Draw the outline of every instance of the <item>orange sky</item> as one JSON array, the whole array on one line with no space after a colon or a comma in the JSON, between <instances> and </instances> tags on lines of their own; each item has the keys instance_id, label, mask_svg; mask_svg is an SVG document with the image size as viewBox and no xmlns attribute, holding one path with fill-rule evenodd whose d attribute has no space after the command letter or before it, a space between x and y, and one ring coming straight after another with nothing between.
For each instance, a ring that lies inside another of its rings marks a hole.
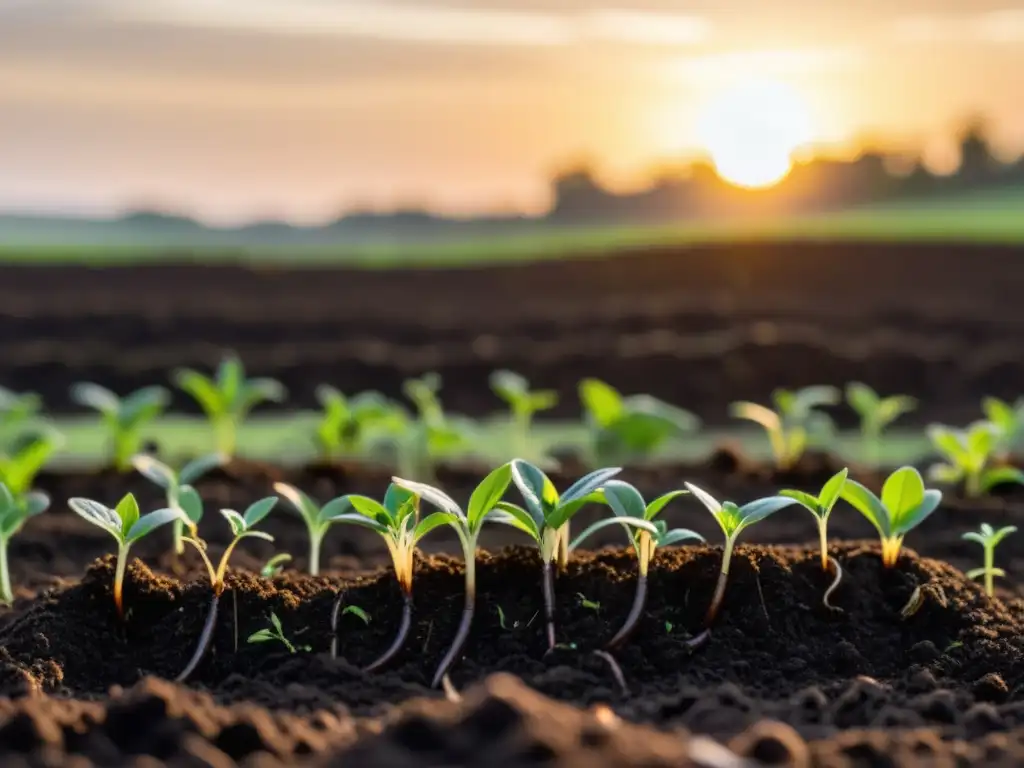
<instances>
[{"instance_id":1,"label":"orange sky","mask_svg":"<svg viewBox=\"0 0 1024 768\"><path fill-rule=\"evenodd\" d=\"M1024 8L985 0L772 0L640 0L599 3L577 0L0 0L0 208L108 211L126 207L160 206L223 222L267 215L317 221L354 206L420 205L460 213L515 209L535 212L546 206L548 172L577 158L592 158L606 177L625 184L658 158L700 150L697 125L715 94L744 79L767 76L793 87L805 99L817 141L847 144L864 133L940 147L961 119L977 112L987 116L1001 145L1024 150L1024 108L1019 79L1024 67Z\"/></svg>"}]
</instances>

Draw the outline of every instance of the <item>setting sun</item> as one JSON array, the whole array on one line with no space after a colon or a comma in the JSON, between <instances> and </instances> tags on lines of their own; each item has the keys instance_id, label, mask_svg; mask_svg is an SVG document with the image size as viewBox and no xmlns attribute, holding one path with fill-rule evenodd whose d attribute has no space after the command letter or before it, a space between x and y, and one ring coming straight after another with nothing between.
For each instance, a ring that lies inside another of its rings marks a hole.
<instances>
[{"instance_id":1,"label":"setting sun","mask_svg":"<svg viewBox=\"0 0 1024 768\"><path fill-rule=\"evenodd\" d=\"M765 187L776 183L785 177L791 168L793 152L812 139L811 119L805 101L795 89L780 82L748 81L718 93L705 109L698 127L701 142L709 153L719 175L730 183L744 187Z\"/></svg>"}]
</instances>

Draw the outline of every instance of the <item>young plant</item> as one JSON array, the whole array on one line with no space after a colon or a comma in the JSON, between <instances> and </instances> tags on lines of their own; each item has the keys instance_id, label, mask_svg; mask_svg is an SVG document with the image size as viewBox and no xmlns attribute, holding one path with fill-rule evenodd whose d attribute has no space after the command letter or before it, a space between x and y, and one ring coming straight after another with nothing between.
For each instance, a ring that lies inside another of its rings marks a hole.
<instances>
[{"instance_id":1,"label":"young plant","mask_svg":"<svg viewBox=\"0 0 1024 768\"><path fill-rule=\"evenodd\" d=\"M29 492L33 485L36 477L63 442L62 436L51 430L42 430L35 433L26 433L10 445L6 453L0 454L0 483L4 483L13 496L19 497Z\"/></svg>"},{"instance_id":2,"label":"young plant","mask_svg":"<svg viewBox=\"0 0 1024 768\"><path fill-rule=\"evenodd\" d=\"M140 389L122 399L108 389L95 383L82 382L73 385L70 393L72 400L79 404L93 409L100 413L109 435L113 464L116 469L123 472L131 468L132 458L139 450L142 440L141 433L144 427L163 413L170 401L170 393L162 386L151 386Z\"/></svg>"},{"instance_id":3,"label":"young plant","mask_svg":"<svg viewBox=\"0 0 1024 768\"><path fill-rule=\"evenodd\" d=\"M511 461L512 479L523 498L524 508L508 502L499 502L497 509L508 514L494 517L495 521L513 526L530 536L539 546L542 564L542 580L547 637L550 649L556 646L555 638L553 566L557 559L561 568L567 564L569 549L569 524L572 517L588 502L603 502L603 496L597 493L607 481L620 472L620 468L607 468L594 471L580 479L560 495L551 481L539 468L521 459ZM621 518L614 522L654 528L643 519Z\"/></svg>"},{"instance_id":4,"label":"young plant","mask_svg":"<svg viewBox=\"0 0 1024 768\"><path fill-rule=\"evenodd\" d=\"M827 526L829 517L840 496L848 476L848 469L844 468L826 482L817 496L797 490L780 490L780 495L791 498L812 513L816 518L819 530L820 552L822 570L827 572L829 568L829 557L827 547Z\"/></svg>"},{"instance_id":5,"label":"young plant","mask_svg":"<svg viewBox=\"0 0 1024 768\"><path fill-rule=\"evenodd\" d=\"M994 576L1005 577L1004 569L994 567L994 552L997 545L1005 538L1017 530L1016 526L1009 526L994 530L988 523L982 523L979 532L969 532L962 535L962 539L976 542L983 547L984 557L984 563L983 567L971 570L965 575L970 579L984 578L984 586L986 594L991 598L994 594Z\"/></svg>"},{"instance_id":6,"label":"young plant","mask_svg":"<svg viewBox=\"0 0 1024 768\"><path fill-rule=\"evenodd\" d=\"M278 553L271 557L267 561L260 570L260 576L267 579L272 579L283 572L285 564L292 560L292 556L287 553Z\"/></svg>"},{"instance_id":7,"label":"young plant","mask_svg":"<svg viewBox=\"0 0 1024 768\"><path fill-rule=\"evenodd\" d=\"M113 590L113 595L118 617L123 620L124 616L123 601L123 581L128 559L128 554L132 545L159 527L168 523L179 517L182 513L179 509L165 508L140 516L139 507L134 496L128 493L113 510L98 502L84 498L71 498L68 503L71 509L87 521L108 532L117 542L118 548Z\"/></svg>"},{"instance_id":8,"label":"young plant","mask_svg":"<svg viewBox=\"0 0 1024 768\"><path fill-rule=\"evenodd\" d=\"M1020 442L1024 432L1024 398L1020 398L1012 404L994 397L985 397L982 402L982 409L995 434L994 458L1001 463L1007 461Z\"/></svg>"},{"instance_id":9,"label":"young plant","mask_svg":"<svg viewBox=\"0 0 1024 768\"><path fill-rule=\"evenodd\" d=\"M488 474L471 495L466 512L449 496L435 487L399 478L392 478L396 485L437 507L444 521L455 530L463 550L465 569L465 602L461 621L454 640L438 667L433 678L432 686L437 687L448 670L458 657L469 635L475 610L476 594L475 563L479 536L484 523L491 515L504 519L508 513L496 510L511 482L511 464L504 464Z\"/></svg>"},{"instance_id":10,"label":"young plant","mask_svg":"<svg viewBox=\"0 0 1024 768\"><path fill-rule=\"evenodd\" d=\"M147 454L137 454L131 458L131 463L138 472L164 490L168 508L183 510L185 514L173 521L173 551L180 556L184 551L183 532L187 526L192 537L196 537L196 529L202 514L202 504L196 504L197 495L192 487L204 474L224 463L225 457L219 454L210 454L198 457L187 463L177 472L167 465Z\"/></svg>"},{"instance_id":11,"label":"young plant","mask_svg":"<svg viewBox=\"0 0 1024 768\"><path fill-rule=\"evenodd\" d=\"M196 400L210 421L214 432L217 451L228 457L234 456L238 428L253 407L264 401L283 402L288 394L285 388L279 381L268 378L246 379L242 362L236 356L228 356L221 361L213 378L191 369L180 369L174 373L175 384Z\"/></svg>"},{"instance_id":12,"label":"young plant","mask_svg":"<svg viewBox=\"0 0 1024 768\"><path fill-rule=\"evenodd\" d=\"M609 650L619 647L632 635L638 625L646 604L649 568L657 548L689 541L704 541L703 537L689 529L668 529L665 522L656 518L671 501L685 494L682 490L670 492L658 497L648 504L637 489L628 483L613 479L605 482L602 493L605 502L612 510L614 517L600 520L585 529L569 547L573 551L593 532L608 525L630 520L640 520L648 522L653 528L626 525L626 531L637 558L638 566L638 578L633 604L625 622L607 645Z\"/></svg>"},{"instance_id":13,"label":"young plant","mask_svg":"<svg viewBox=\"0 0 1024 768\"><path fill-rule=\"evenodd\" d=\"M296 646L288 640L284 633L282 623L273 611L270 614L271 627L262 629L250 635L247 639L248 644L277 641L284 645L289 652L293 654L297 652ZM310 646L303 646L302 650L310 651Z\"/></svg>"},{"instance_id":14,"label":"young plant","mask_svg":"<svg viewBox=\"0 0 1024 768\"><path fill-rule=\"evenodd\" d=\"M365 671L375 671L389 662L404 647L411 625L413 594L413 577L414 553L417 543L430 531L449 522L449 514L442 512L435 512L418 521L418 496L396 484L392 483L389 487L382 503L368 497L359 495L344 496L357 512L333 517L335 522L359 525L373 530L382 536L391 556L396 577L403 596L403 612L399 629L390 647L367 667Z\"/></svg>"},{"instance_id":15,"label":"young plant","mask_svg":"<svg viewBox=\"0 0 1024 768\"><path fill-rule=\"evenodd\" d=\"M731 415L738 418L750 420L761 425L767 432L776 467L781 470L789 469L799 460L808 444L810 436L826 430L832 426L829 416L815 409L823 406L834 405L839 402L840 394L836 388L829 386L812 386L797 390L777 389L772 394L775 410L747 401L733 403L730 408Z\"/></svg>"},{"instance_id":16,"label":"young plant","mask_svg":"<svg viewBox=\"0 0 1024 768\"><path fill-rule=\"evenodd\" d=\"M579 396L585 410L585 419L589 427L592 459L596 465L646 458L672 437L695 432L700 426L700 420L691 413L647 395L622 396L618 391L603 381L588 377L579 383Z\"/></svg>"},{"instance_id":17,"label":"young plant","mask_svg":"<svg viewBox=\"0 0 1024 768\"><path fill-rule=\"evenodd\" d=\"M928 468L929 480L949 484L963 483L964 494L969 497L977 497L989 492L996 486L1009 483L1024 484L1024 471L1008 466L992 466L993 452L996 442L996 433L989 422L977 422L965 430L958 430L939 425L931 425L926 432L936 450L942 455L944 461Z\"/></svg>"},{"instance_id":18,"label":"young plant","mask_svg":"<svg viewBox=\"0 0 1024 768\"><path fill-rule=\"evenodd\" d=\"M0 482L0 602L9 605L14 599L8 564L8 544L11 538L20 531L28 519L41 513L49 507L50 499L46 494L39 492L31 492L18 497L14 496L4 484Z\"/></svg>"},{"instance_id":19,"label":"young plant","mask_svg":"<svg viewBox=\"0 0 1024 768\"><path fill-rule=\"evenodd\" d=\"M912 467L906 466L894 471L885 481L880 499L862 485L852 480L847 480L841 492L841 497L862 514L874 525L880 536L882 547L882 560L885 567L893 567L897 563L905 534L924 521L941 504L942 492L935 490L926 490L920 473Z\"/></svg>"},{"instance_id":20,"label":"young plant","mask_svg":"<svg viewBox=\"0 0 1024 768\"><path fill-rule=\"evenodd\" d=\"M274 491L287 500L291 506L299 515L307 526L310 544L308 567L310 575L319 575L320 567L320 554L323 540L331 525L337 522L351 522L352 506L349 497L339 497L328 502L321 507L303 492L283 482L274 483Z\"/></svg>"},{"instance_id":21,"label":"young plant","mask_svg":"<svg viewBox=\"0 0 1024 768\"><path fill-rule=\"evenodd\" d=\"M725 536L725 541L720 575L705 620L706 626L710 628L718 614L724 598L732 555L737 538L742 531L783 508L796 503L794 499L784 496L774 496L762 498L740 506L728 501L720 503L708 493L692 483L686 482L685 486L708 510L719 524Z\"/></svg>"},{"instance_id":22,"label":"young plant","mask_svg":"<svg viewBox=\"0 0 1024 768\"><path fill-rule=\"evenodd\" d=\"M492 373L490 377L490 385L495 394L507 403L510 410L511 420L515 430L516 454L521 455L530 455L530 431L533 418L536 413L553 408L558 404L558 393L553 390L530 390L528 381L522 376L514 372L506 370L500 370Z\"/></svg>"},{"instance_id":23,"label":"young plant","mask_svg":"<svg viewBox=\"0 0 1024 768\"><path fill-rule=\"evenodd\" d=\"M18 393L0 386L0 455L7 453L10 445L16 435L38 414L42 407L42 399L38 394L30 392Z\"/></svg>"},{"instance_id":24,"label":"young plant","mask_svg":"<svg viewBox=\"0 0 1024 768\"><path fill-rule=\"evenodd\" d=\"M322 457L326 459L335 459L341 456L361 454L365 451L368 438L375 426L385 423L393 416L393 406L379 393L370 391L361 393L348 398L336 388L329 385L319 385L316 390L316 396L324 410L315 431L315 441Z\"/></svg>"},{"instance_id":25,"label":"young plant","mask_svg":"<svg viewBox=\"0 0 1024 768\"><path fill-rule=\"evenodd\" d=\"M876 465L880 459L880 449L882 432L899 417L914 410L917 406L917 399L904 395L880 396L869 386L860 382L851 382L846 387L846 401L861 419L862 452L865 460Z\"/></svg>"},{"instance_id":26,"label":"young plant","mask_svg":"<svg viewBox=\"0 0 1024 768\"><path fill-rule=\"evenodd\" d=\"M212 638L216 622L220 598L225 588L225 579L230 558L238 543L247 538L258 538L273 543L273 537L269 534L254 529L270 512L278 501L278 497L268 497L252 503L242 515L231 509L219 510L232 529L233 537L225 549L217 566L214 566L207 553L205 543L193 537L184 537L184 541L190 543L199 553L207 569L212 589L211 601L195 652L186 667L174 681L182 682L188 678L204 658Z\"/></svg>"}]
</instances>

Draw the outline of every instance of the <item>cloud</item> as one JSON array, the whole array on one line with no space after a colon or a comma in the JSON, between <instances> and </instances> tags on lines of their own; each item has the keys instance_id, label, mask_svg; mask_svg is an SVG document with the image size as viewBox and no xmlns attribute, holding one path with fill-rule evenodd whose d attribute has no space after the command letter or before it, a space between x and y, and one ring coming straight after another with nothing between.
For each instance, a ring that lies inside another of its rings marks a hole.
<instances>
[{"instance_id":1,"label":"cloud","mask_svg":"<svg viewBox=\"0 0 1024 768\"><path fill-rule=\"evenodd\" d=\"M1024 42L1024 8L1012 8L969 14L918 14L900 17L893 24L892 31L895 38L901 42L916 43L977 43L992 44Z\"/></svg>"}]
</instances>

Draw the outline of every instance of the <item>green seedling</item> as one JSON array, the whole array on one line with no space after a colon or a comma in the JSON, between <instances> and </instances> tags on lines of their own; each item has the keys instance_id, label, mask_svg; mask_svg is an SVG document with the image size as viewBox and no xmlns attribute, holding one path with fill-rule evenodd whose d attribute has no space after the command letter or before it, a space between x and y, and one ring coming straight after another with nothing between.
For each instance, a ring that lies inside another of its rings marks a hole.
<instances>
[{"instance_id":1,"label":"green seedling","mask_svg":"<svg viewBox=\"0 0 1024 768\"><path fill-rule=\"evenodd\" d=\"M213 378L191 369L179 369L174 374L174 381L177 386L197 401L211 423L214 433L217 452L232 458L236 449L237 430L252 408L263 402L284 402L288 393L282 383L270 378L246 379L242 362L236 356L229 356L222 359Z\"/></svg>"},{"instance_id":2,"label":"green seedling","mask_svg":"<svg viewBox=\"0 0 1024 768\"><path fill-rule=\"evenodd\" d=\"M141 516L138 504L134 496L128 493L113 510L98 502L84 498L71 498L68 503L71 509L87 521L108 532L117 541L118 547L116 567L113 588L113 596L118 617L123 620L124 616L123 601L123 582L131 546L153 531L177 518L182 514L180 510L169 508L160 509Z\"/></svg>"},{"instance_id":3,"label":"green seedling","mask_svg":"<svg viewBox=\"0 0 1024 768\"><path fill-rule=\"evenodd\" d=\"M962 539L976 542L983 547L984 557L984 567L970 570L966 575L968 579L977 579L983 576L985 592L991 598L994 594L994 576L1005 577L1004 569L994 567L994 553L996 546L1005 538L1018 530L1015 526L1009 526L994 530L988 523L982 523L979 532L969 532L962 535Z\"/></svg>"},{"instance_id":4,"label":"green seedling","mask_svg":"<svg viewBox=\"0 0 1024 768\"><path fill-rule=\"evenodd\" d=\"M0 455L0 483L5 484L13 496L19 497L30 491L38 474L52 457L63 442L63 437L49 429L33 433L25 433L10 445L7 452Z\"/></svg>"},{"instance_id":5,"label":"green seedling","mask_svg":"<svg viewBox=\"0 0 1024 768\"><path fill-rule=\"evenodd\" d=\"M419 541L432 530L449 522L449 515L437 511L418 521L419 496L393 483L389 486L382 503L368 497L359 495L350 495L343 497L356 512L334 516L334 522L357 525L368 528L382 536L391 556L396 578L403 596L403 612L399 629L391 646L373 662L366 667L366 671L374 671L385 665L399 653L406 642L411 625L413 598L413 572L415 548Z\"/></svg>"},{"instance_id":6,"label":"green seedling","mask_svg":"<svg viewBox=\"0 0 1024 768\"><path fill-rule=\"evenodd\" d=\"M511 463L513 481L523 497L524 508L508 502L500 502L496 507L507 514L494 520L519 528L537 543L541 554L545 621L549 648L554 648L555 641L553 565L557 561L561 569L567 564L569 549L569 526L571 518L588 502L603 502L603 496L597 493L607 481L620 472L620 468L599 469L583 477L560 495L549 478L537 467L521 459L515 459ZM614 522L655 530L652 524L639 518L618 518ZM591 525L591 533L597 529Z\"/></svg>"},{"instance_id":7,"label":"green seedling","mask_svg":"<svg viewBox=\"0 0 1024 768\"><path fill-rule=\"evenodd\" d=\"M852 480L847 480L841 492L841 497L862 514L874 525L880 536L882 548L882 560L885 567L893 567L897 562L905 535L924 521L940 504L943 495L938 490L926 490L920 473L912 467L906 466L894 471L885 481L880 499L862 485Z\"/></svg>"},{"instance_id":8,"label":"green seedling","mask_svg":"<svg viewBox=\"0 0 1024 768\"><path fill-rule=\"evenodd\" d=\"M766 430L777 469L790 469L801 458L812 436L831 429L831 418L816 409L824 406L837 404L840 399L840 392L832 386L812 386L797 390L777 389L773 392L774 410L758 404L744 401L733 403L730 407L730 412L733 417L749 420L759 424Z\"/></svg>"},{"instance_id":9,"label":"green seedling","mask_svg":"<svg viewBox=\"0 0 1024 768\"><path fill-rule=\"evenodd\" d=\"M669 621L664 621L664 627L666 634L671 634L674 627L673 623Z\"/></svg>"},{"instance_id":10,"label":"green seedling","mask_svg":"<svg viewBox=\"0 0 1024 768\"><path fill-rule=\"evenodd\" d=\"M262 578L270 579L279 575L283 572L285 564L292 560L292 556L287 553L278 553L269 559L260 570L260 574Z\"/></svg>"},{"instance_id":11,"label":"green seedling","mask_svg":"<svg viewBox=\"0 0 1024 768\"><path fill-rule=\"evenodd\" d=\"M7 453L15 436L33 420L41 410L43 403L42 399L38 394L30 392L18 393L0 386L0 456Z\"/></svg>"},{"instance_id":12,"label":"green seedling","mask_svg":"<svg viewBox=\"0 0 1024 768\"><path fill-rule=\"evenodd\" d=\"M779 494L793 499L813 514L817 521L819 530L820 552L822 571L829 571L829 559L827 545L827 530L828 520L833 509L840 496L848 477L848 469L844 468L826 482L817 496L797 490L782 490Z\"/></svg>"},{"instance_id":13,"label":"green seedling","mask_svg":"<svg viewBox=\"0 0 1024 768\"><path fill-rule=\"evenodd\" d=\"M70 394L72 400L81 405L95 410L100 414L109 434L112 461L115 468L123 472L131 470L133 456L138 453L141 445L143 428L162 414L170 401L170 393L162 386L151 386L140 389L122 399L110 390L95 383L81 382L72 386Z\"/></svg>"},{"instance_id":14,"label":"green seedling","mask_svg":"<svg viewBox=\"0 0 1024 768\"><path fill-rule=\"evenodd\" d=\"M273 611L270 614L271 627L262 629L250 635L247 640L247 643L251 644L276 641L284 645L289 652L293 654L297 652L296 646L288 640L284 633L282 623ZM308 646L302 646L301 649L308 652L312 649Z\"/></svg>"},{"instance_id":15,"label":"green seedling","mask_svg":"<svg viewBox=\"0 0 1024 768\"><path fill-rule=\"evenodd\" d=\"M725 536L725 541L720 575L705 620L706 626L710 628L718 614L724 598L731 560L736 541L740 533L754 524L763 520L781 509L796 503L794 499L784 496L772 496L756 500L740 506L730 501L720 502L705 491L692 483L686 482L685 486L710 512L721 528Z\"/></svg>"},{"instance_id":16,"label":"green seedling","mask_svg":"<svg viewBox=\"0 0 1024 768\"><path fill-rule=\"evenodd\" d=\"M332 525L339 522L353 522L353 514L358 518L357 522L363 520L363 516L354 512L349 497L338 497L328 502L321 507L306 494L294 487L284 483L279 482L274 484L274 491L288 501L290 505L299 515L306 525L309 535L310 545L308 567L310 575L320 575L320 556L323 540Z\"/></svg>"},{"instance_id":17,"label":"green seedling","mask_svg":"<svg viewBox=\"0 0 1024 768\"><path fill-rule=\"evenodd\" d=\"M654 529L624 526L637 557L638 565L637 586L632 607L624 624L608 644L607 649L618 648L632 635L638 625L646 604L649 568L657 548L689 541L704 541L703 537L689 529L668 529L665 522L656 518L670 502L687 493L681 490L666 493L647 504L638 490L628 483L613 479L605 482L601 493L605 502L612 510L614 517L600 520L583 531L569 548L574 549L592 532L608 525L625 520L641 519L653 525Z\"/></svg>"},{"instance_id":18,"label":"green seedling","mask_svg":"<svg viewBox=\"0 0 1024 768\"><path fill-rule=\"evenodd\" d=\"M869 386L860 382L852 382L846 386L846 398L848 405L860 416L863 455L866 461L876 465L879 461L882 432L898 418L914 410L917 406L917 399L904 395L880 396Z\"/></svg>"},{"instance_id":19,"label":"green seedling","mask_svg":"<svg viewBox=\"0 0 1024 768\"><path fill-rule=\"evenodd\" d=\"M600 602L590 600L582 593L577 593L580 605L584 608L595 612L599 612L601 608Z\"/></svg>"},{"instance_id":20,"label":"green seedling","mask_svg":"<svg viewBox=\"0 0 1024 768\"><path fill-rule=\"evenodd\" d=\"M239 542L247 538L255 538L273 542L273 535L253 529L267 516L277 503L277 497L268 497L252 503L242 515L231 509L220 510L222 516L226 519L234 536L225 549L217 566L214 566L208 555L205 542L190 536L184 537L184 541L192 545L200 555L207 569L211 584L212 591L210 607L195 652L184 670L176 677L175 682L184 682L201 663L211 642L216 622L220 598L226 586L225 581L230 558Z\"/></svg>"},{"instance_id":21,"label":"green seedling","mask_svg":"<svg viewBox=\"0 0 1024 768\"><path fill-rule=\"evenodd\" d=\"M506 622L506 618L505 613L500 605L497 606L497 611L499 619L499 624L503 630L507 631L511 628L512 629L517 629L519 625L519 621L515 621L510 628Z\"/></svg>"},{"instance_id":22,"label":"green seedling","mask_svg":"<svg viewBox=\"0 0 1024 768\"><path fill-rule=\"evenodd\" d=\"M349 614L353 615L362 620L364 624L368 626L370 623L371 619L368 613L362 607L355 605L348 605L341 612L342 615Z\"/></svg>"},{"instance_id":23,"label":"green seedling","mask_svg":"<svg viewBox=\"0 0 1024 768\"><path fill-rule=\"evenodd\" d=\"M927 434L936 450L942 455L944 461L933 465L928 470L929 479L935 482L953 485L962 483L965 496L974 498L987 493L997 486L1011 483L1024 484L1024 472L1014 467L1006 466L992 466L993 454L997 438L996 433L989 422L977 422L964 431L938 425L928 427Z\"/></svg>"},{"instance_id":24,"label":"green seedling","mask_svg":"<svg viewBox=\"0 0 1024 768\"><path fill-rule=\"evenodd\" d=\"M374 427L387 424L394 416L394 407L379 393L370 391L361 393L348 398L336 388L328 385L319 385L315 394L324 410L315 431L315 441L322 457L328 459L361 454L367 450L367 444Z\"/></svg>"},{"instance_id":25,"label":"green seedling","mask_svg":"<svg viewBox=\"0 0 1024 768\"><path fill-rule=\"evenodd\" d=\"M998 461L1003 462L1007 461L1020 442L1024 432L1024 398L1019 398L1012 404L994 397L986 397L982 402L982 409L995 434L994 458Z\"/></svg>"},{"instance_id":26,"label":"green seedling","mask_svg":"<svg viewBox=\"0 0 1024 768\"><path fill-rule=\"evenodd\" d=\"M507 403L515 431L516 453L523 455L530 455L530 432L533 419L536 413L554 408L558 402L557 392L553 390L530 390L528 381L522 376L514 372L506 370L500 370L492 373L490 377L490 385L495 394Z\"/></svg>"},{"instance_id":27,"label":"green seedling","mask_svg":"<svg viewBox=\"0 0 1024 768\"><path fill-rule=\"evenodd\" d=\"M14 598L10 576L8 560L8 545L11 538L20 531L28 519L42 513L49 507L50 499L46 494L39 492L30 492L19 497L14 496L4 484L0 482L0 601L8 605L12 603Z\"/></svg>"},{"instance_id":28,"label":"green seedling","mask_svg":"<svg viewBox=\"0 0 1024 768\"><path fill-rule=\"evenodd\" d=\"M462 546L465 566L465 600L463 613L454 641L438 666L432 684L436 688L456 660L469 636L475 611L476 593L475 565L479 536L484 524L488 519L495 518L505 521L508 512L496 511L511 482L511 464L504 464L488 474L471 494L468 506L465 511L448 495L433 486L399 478L393 478L393 482L399 487L436 507L439 511L425 518L421 525L440 515L443 521L454 529Z\"/></svg>"},{"instance_id":29,"label":"green seedling","mask_svg":"<svg viewBox=\"0 0 1024 768\"><path fill-rule=\"evenodd\" d=\"M605 382L588 377L579 383L579 396L585 411L585 420L589 428L592 459L597 465L647 458L671 438L695 432L700 428L700 420L691 413L647 395L624 396Z\"/></svg>"},{"instance_id":30,"label":"green seedling","mask_svg":"<svg viewBox=\"0 0 1024 768\"><path fill-rule=\"evenodd\" d=\"M197 534L197 527L202 515L202 505L192 486L205 474L226 461L226 457L219 454L210 454L198 457L187 463L177 472L167 465L147 454L137 454L130 459L132 464L139 473L164 490L168 508L181 509L185 514L173 521L173 551L180 556L184 551L184 533L186 526L194 539Z\"/></svg>"}]
</instances>

